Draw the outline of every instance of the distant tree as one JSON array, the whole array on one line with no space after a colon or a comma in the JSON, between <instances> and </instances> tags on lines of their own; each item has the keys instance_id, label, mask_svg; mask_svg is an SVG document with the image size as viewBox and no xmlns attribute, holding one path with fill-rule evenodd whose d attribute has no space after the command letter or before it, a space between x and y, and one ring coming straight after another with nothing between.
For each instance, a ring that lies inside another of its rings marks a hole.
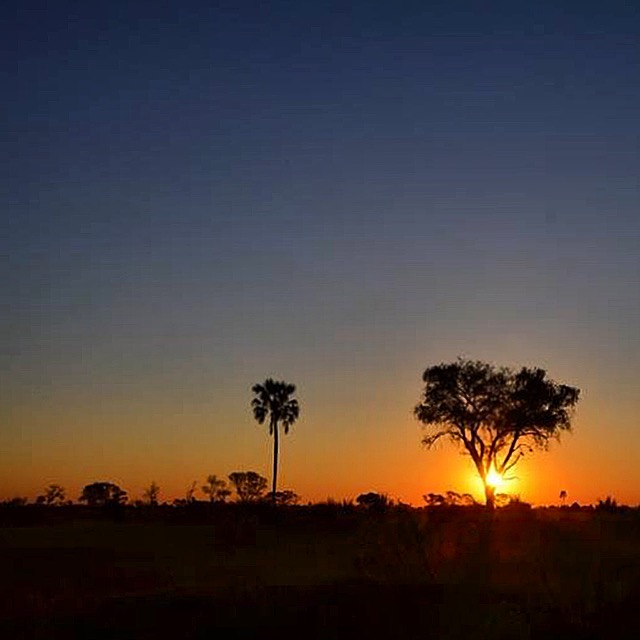
<instances>
[{"instance_id":1,"label":"distant tree","mask_svg":"<svg viewBox=\"0 0 640 640\"><path fill-rule=\"evenodd\" d=\"M14 507L22 507L28 505L28 498L22 497L17 496L3 501L0 504L1 506Z\"/></svg>"},{"instance_id":2,"label":"distant tree","mask_svg":"<svg viewBox=\"0 0 640 640\"><path fill-rule=\"evenodd\" d=\"M294 505L298 503L300 498L294 491L290 490L282 490L276 492L275 497L275 501L276 505L281 506L290 506Z\"/></svg>"},{"instance_id":3,"label":"distant tree","mask_svg":"<svg viewBox=\"0 0 640 640\"><path fill-rule=\"evenodd\" d=\"M144 490L143 495L143 502L151 506L157 506L159 501L160 489L159 485L154 481L152 481L148 488Z\"/></svg>"},{"instance_id":4,"label":"distant tree","mask_svg":"<svg viewBox=\"0 0 640 640\"><path fill-rule=\"evenodd\" d=\"M456 506L470 506L476 504L476 502L472 495L468 493L461 494L454 491L447 491L446 493L445 500L447 505Z\"/></svg>"},{"instance_id":5,"label":"distant tree","mask_svg":"<svg viewBox=\"0 0 640 640\"><path fill-rule=\"evenodd\" d=\"M564 505L565 503L567 498L567 494L566 490L561 490L559 496L559 498L562 504Z\"/></svg>"},{"instance_id":6,"label":"distant tree","mask_svg":"<svg viewBox=\"0 0 640 640\"><path fill-rule=\"evenodd\" d=\"M618 504L616 500L611 496L607 496L604 500L600 499L595 507L597 511L614 512L618 510Z\"/></svg>"},{"instance_id":7,"label":"distant tree","mask_svg":"<svg viewBox=\"0 0 640 640\"><path fill-rule=\"evenodd\" d=\"M257 384L252 387L253 397L251 404L254 416L259 424L263 424L268 417L269 425L269 433L274 437L272 492L272 499L275 505L276 500L279 440L279 425L282 425L285 434L289 432L289 427L296 421L299 415L299 405L297 400L291 396L297 391L295 385L280 381L269 378L262 384Z\"/></svg>"},{"instance_id":8,"label":"distant tree","mask_svg":"<svg viewBox=\"0 0 640 640\"><path fill-rule=\"evenodd\" d=\"M445 494L429 493L422 496L427 506L471 506L477 504L472 495L468 493L461 494L457 492L449 490Z\"/></svg>"},{"instance_id":9,"label":"distant tree","mask_svg":"<svg viewBox=\"0 0 640 640\"><path fill-rule=\"evenodd\" d=\"M206 484L201 487L204 494L209 496L210 503L221 502L225 502L231 493L227 486L226 480L218 479L216 475L209 475L206 480Z\"/></svg>"},{"instance_id":10,"label":"distant tree","mask_svg":"<svg viewBox=\"0 0 640 640\"><path fill-rule=\"evenodd\" d=\"M36 503L49 506L56 505L61 505L65 503L66 494L64 488L56 484L51 484L45 488L44 493L36 498Z\"/></svg>"},{"instance_id":11,"label":"distant tree","mask_svg":"<svg viewBox=\"0 0 640 640\"><path fill-rule=\"evenodd\" d=\"M423 498L427 506L444 506L448 503L444 495L435 493L428 493L423 495Z\"/></svg>"},{"instance_id":12,"label":"distant tree","mask_svg":"<svg viewBox=\"0 0 640 640\"><path fill-rule=\"evenodd\" d=\"M456 362L428 367L422 377L425 384L421 399L414 409L415 416L424 426L434 430L422 440L428 448L444 437L462 447L471 458L484 486L487 507L493 508L495 504L495 488L490 477L494 472L502 476L509 472L526 453L538 448L546 448L551 438L559 438L561 432L570 430L571 415L579 397L579 390L550 380L543 369L522 368L518 373L508 368L497 368L487 363L459 358Z\"/></svg>"},{"instance_id":13,"label":"distant tree","mask_svg":"<svg viewBox=\"0 0 640 640\"><path fill-rule=\"evenodd\" d=\"M127 496L126 492L116 485L108 482L96 482L84 487L79 499L80 502L86 502L88 506L116 506L125 504L127 500Z\"/></svg>"},{"instance_id":14,"label":"distant tree","mask_svg":"<svg viewBox=\"0 0 640 640\"><path fill-rule=\"evenodd\" d=\"M195 479L185 493L185 503L188 504L194 503L196 501L195 497L195 493L197 486L197 482Z\"/></svg>"},{"instance_id":15,"label":"distant tree","mask_svg":"<svg viewBox=\"0 0 640 640\"><path fill-rule=\"evenodd\" d=\"M358 495L356 499L357 504L370 510L381 511L391 506L392 502L387 495L374 492L369 492Z\"/></svg>"},{"instance_id":16,"label":"distant tree","mask_svg":"<svg viewBox=\"0 0 640 640\"><path fill-rule=\"evenodd\" d=\"M240 502L247 503L252 503L260 501L263 497L266 491L268 483L267 479L255 472L251 471L245 472L232 472L228 477L235 490Z\"/></svg>"}]
</instances>

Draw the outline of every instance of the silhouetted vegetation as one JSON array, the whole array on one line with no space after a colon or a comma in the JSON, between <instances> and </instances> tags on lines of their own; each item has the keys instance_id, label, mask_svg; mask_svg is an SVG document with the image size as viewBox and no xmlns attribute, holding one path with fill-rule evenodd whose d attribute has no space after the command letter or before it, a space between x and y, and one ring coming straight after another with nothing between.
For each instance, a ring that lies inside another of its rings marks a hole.
<instances>
[{"instance_id":1,"label":"silhouetted vegetation","mask_svg":"<svg viewBox=\"0 0 640 640\"><path fill-rule=\"evenodd\" d=\"M300 498L294 491L290 490L282 490L275 493L275 504L278 506L290 506L295 505L299 502Z\"/></svg>"},{"instance_id":2,"label":"silhouetted vegetation","mask_svg":"<svg viewBox=\"0 0 640 640\"><path fill-rule=\"evenodd\" d=\"M278 461L279 445L279 428L281 424L286 435L290 426L299 418L299 405L297 400L292 397L296 390L295 385L281 381L276 381L269 378L262 384L257 384L252 387L253 397L251 404L254 416L260 425L268 419L269 423L269 432L274 438L272 487L272 501L276 503Z\"/></svg>"},{"instance_id":3,"label":"silhouetted vegetation","mask_svg":"<svg viewBox=\"0 0 640 640\"><path fill-rule=\"evenodd\" d=\"M197 482L198 481L194 480L189 487L186 492L185 496L185 500L187 504L195 502L195 493L197 486Z\"/></svg>"},{"instance_id":4,"label":"silhouetted vegetation","mask_svg":"<svg viewBox=\"0 0 640 640\"><path fill-rule=\"evenodd\" d=\"M225 502L232 492L227 487L226 481L218 478L213 474L207 477L206 483L202 487L203 493L208 496L211 503L216 503Z\"/></svg>"},{"instance_id":5,"label":"silhouetted vegetation","mask_svg":"<svg viewBox=\"0 0 640 640\"><path fill-rule=\"evenodd\" d=\"M107 482L95 482L84 487L79 498L79 502L84 502L89 506L119 506L127 503L127 493L115 484Z\"/></svg>"},{"instance_id":6,"label":"silhouetted vegetation","mask_svg":"<svg viewBox=\"0 0 640 640\"><path fill-rule=\"evenodd\" d=\"M233 486L239 501L243 503L253 503L261 501L267 489L267 479L252 470L245 472L233 472L228 476L230 481Z\"/></svg>"},{"instance_id":7,"label":"silhouetted vegetation","mask_svg":"<svg viewBox=\"0 0 640 640\"><path fill-rule=\"evenodd\" d=\"M468 493L460 494L453 491L447 491L445 495L434 493L429 493L424 495L423 498L427 506L433 507L450 506L471 506L476 504L476 502L472 495Z\"/></svg>"},{"instance_id":8,"label":"silhouetted vegetation","mask_svg":"<svg viewBox=\"0 0 640 640\"><path fill-rule=\"evenodd\" d=\"M17 496L3 501L0 504L0 506L11 507L19 507L24 506L28 504L28 498L22 497Z\"/></svg>"},{"instance_id":9,"label":"silhouetted vegetation","mask_svg":"<svg viewBox=\"0 0 640 640\"><path fill-rule=\"evenodd\" d=\"M356 499L357 504L370 510L380 512L385 511L388 507L392 506L393 502L387 495L374 492L367 492L359 495Z\"/></svg>"},{"instance_id":10,"label":"silhouetted vegetation","mask_svg":"<svg viewBox=\"0 0 640 640\"><path fill-rule=\"evenodd\" d=\"M612 513L617 511L622 507L619 507L616 500L610 496L608 496L603 500L599 500L595 508L599 511L607 512Z\"/></svg>"},{"instance_id":11,"label":"silhouetted vegetation","mask_svg":"<svg viewBox=\"0 0 640 640\"><path fill-rule=\"evenodd\" d=\"M49 506L61 505L65 503L66 493L62 486L55 484L50 484L45 490L43 494L39 495L36 499L36 504L43 504Z\"/></svg>"},{"instance_id":12,"label":"silhouetted vegetation","mask_svg":"<svg viewBox=\"0 0 640 640\"><path fill-rule=\"evenodd\" d=\"M416 418L433 432L423 438L424 445L431 447L441 439L447 439L462 447L471 458L484 486L487 507L493 508L495 501L495 487L489 478L492 470L503 476L513 469L520 459L536 448L545 448L551 438L559 438L561 432L570 430L571 415L579 397L579 390L550 380L543 369L523 368L517 372L505 367L497 368L489 364L460 358L455 363L438 365L427 368L422 376L425 386L421 400L414 410Z\"/></svg>"},{"instance_id":13,"label":"silhouetted vegetation","mask_svg":"<svg viewBox=\"0 0 640 640\"><path fill-rule=\"evenodd\" d=\"M152 481L148 488L145 489L143 493L143 501L150 506L157 506L159 501L160 489L159 485L154 481Z\"/></svg>"}]
</instances>

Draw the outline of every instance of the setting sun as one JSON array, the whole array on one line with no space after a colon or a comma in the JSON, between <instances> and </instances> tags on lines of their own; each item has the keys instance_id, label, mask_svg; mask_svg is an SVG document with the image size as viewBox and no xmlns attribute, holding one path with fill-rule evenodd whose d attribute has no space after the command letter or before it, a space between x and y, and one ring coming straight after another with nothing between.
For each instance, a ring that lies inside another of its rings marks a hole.
<instances>
[{"instance_id":1,"label":"setting sun","mask_svg":"<svg viewBox=\"0 0 640 640\"><path fill-rule=\"evenodd\" d=\"M487 484L495 489L499 489L503 487L505 483L505 479L494 469L496 468L491 468L487 475Z\"/></svg>"}]
</instances>

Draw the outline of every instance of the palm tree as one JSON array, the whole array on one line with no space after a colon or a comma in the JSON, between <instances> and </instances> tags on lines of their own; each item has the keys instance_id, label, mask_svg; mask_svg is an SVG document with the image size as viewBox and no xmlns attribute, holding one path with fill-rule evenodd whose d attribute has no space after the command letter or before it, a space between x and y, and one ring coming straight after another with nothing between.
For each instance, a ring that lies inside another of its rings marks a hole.
<instances>
[{"instance_id":1,"label":"palm tree","mask_svg":"<svg viewBox=\"0 0 640 640\"><path fill-rule=\"evenodd\" d=\"M295 392L296 388L294 384L278 381L269 378L262 384L256 384L251 388L254 396L251 402L253 414L258 423L263 424L269 417L269 434L274 436L274 450L272 492L272 499L275 505L276 497L279 442L279 425L283 425L284 433L287 434L290 426L295 422L299 415L299 405L297 400L291 397Z\"/></svg>"}]
</instances>

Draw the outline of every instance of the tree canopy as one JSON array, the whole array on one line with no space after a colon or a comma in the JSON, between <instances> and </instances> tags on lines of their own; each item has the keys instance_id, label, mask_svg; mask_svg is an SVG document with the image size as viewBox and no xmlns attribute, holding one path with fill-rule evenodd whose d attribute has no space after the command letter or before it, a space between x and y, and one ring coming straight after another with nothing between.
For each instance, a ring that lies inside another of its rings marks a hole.
<instances>
[{"instance_id":1,"label":"tree canopy","mask_svg":"<svg viewBox=\"0 0 640 640\"><path fill-rule=\"evenodd\" d=\"M95 482L84 487L79 498L79 502L85 502L90 506L115 506L124 504L127 500L127 493L118 486L112 483L106 482Z\"/></svg>"},{"instance_id":2,"label":"tree canopy","mask_svg":"<svg viewBox=\"0 0 640 640\"><path fill-rule=\"evenodd\" d=\"M57 484L49 484L46 488L43 494L38 496L36 500L36 504L43 504L48 506L55 505L60 505L64 504L66 497L66 493L64 488Z\"/></svg>"},{"instance_id":3,"label":"tree canopy","mask_svg":"<svg viewBox=\"0 0 640 640\"><path fill-rule=\"evenodd\" d=\"M257 502L261 500L267 488L267 479L256 472L251 471L245 472L232 472L228 477L237 494L239 501L244 503Z\"/></svg>"},{"instance_id":4,"label":"tree canopy","mask_svg":"<svg viewBox=\"0 0 640 640\"><path fill-rule=\"evenodd\" d=\"M414 409L415 417L429 430L422 442L429 448L443 438L462 446L471 458L484 485L487 505L493 507L495 489L487 478L492 470L502 476L510 471L525 454L537 448L546 448L551 438L559 438L561 432L570 430L573 411L579 397L579 389L558 383L548 378L545 369L522 367L518 372L506 367L497 368L487 363L459 358L456 362L431 366L424 371L422 378L425 384L420 401Z\"/></svg>"},{"instance_id":5,"label":"tree canopy","mask_svg":"<svg viewBox=\"0 0 640 640\"><path fill-rule=\"evenodd\" d=\"M222 503L226 501L231 492L227 487L226 481L218 478L215 474L209 474L205 484L201 487L204 494L208 496L211 503Z\"/></svg>"}]
</instances>

